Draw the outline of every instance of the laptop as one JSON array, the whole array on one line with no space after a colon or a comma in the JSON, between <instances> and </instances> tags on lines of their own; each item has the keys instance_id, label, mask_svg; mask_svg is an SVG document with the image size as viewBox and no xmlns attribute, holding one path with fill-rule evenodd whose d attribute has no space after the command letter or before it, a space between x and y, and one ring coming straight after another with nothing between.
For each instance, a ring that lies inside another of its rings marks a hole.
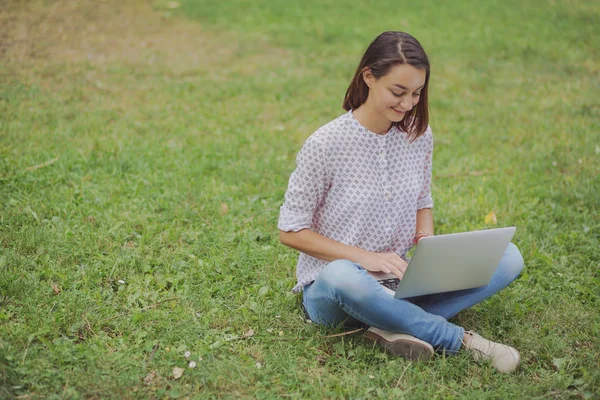
<instances>
[{"instance_id":1,"label":"laptop","mask_svg":"<svg viewBox=\"0 0 600 400\"><path fill-rule=\"evenodd\" d=\"M420 239L401 281L395 275L378 272L370 272L384 287L389 294L393 294L395 298L404 298L480 287L488 284L513 236L516 230L515 226L501 228L433 236Z\"/></svg>"}]
</instances>

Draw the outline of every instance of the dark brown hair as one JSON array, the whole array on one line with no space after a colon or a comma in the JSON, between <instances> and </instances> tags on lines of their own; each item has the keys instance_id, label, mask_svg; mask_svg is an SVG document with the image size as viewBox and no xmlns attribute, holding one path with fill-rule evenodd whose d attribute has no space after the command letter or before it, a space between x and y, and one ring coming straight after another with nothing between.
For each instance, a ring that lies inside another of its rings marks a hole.
<instances>
[{"instance_id":1,"label":"dark brown hair","mask_svg":"<svg viewBox=\"0 0 600 400\"><path fill-rule=\"evenodd\" d=\"M393 31L389 31L381 34L369 45L356 71L344 98L343 107L346 111L357 109L367 100L369 89L363 78L363 72L365 68L369 68L376 79L385 76L393 66L407 64L419 69L426 71L425 84L421 91L419 102L402 121L392 123L398 128L408 133L411 140L415 140L427 130L429 116L428 109L428 87L430 72L430 66L428 58L424 50L416 38L407 33Z\"/></svg>"}]
</instances>

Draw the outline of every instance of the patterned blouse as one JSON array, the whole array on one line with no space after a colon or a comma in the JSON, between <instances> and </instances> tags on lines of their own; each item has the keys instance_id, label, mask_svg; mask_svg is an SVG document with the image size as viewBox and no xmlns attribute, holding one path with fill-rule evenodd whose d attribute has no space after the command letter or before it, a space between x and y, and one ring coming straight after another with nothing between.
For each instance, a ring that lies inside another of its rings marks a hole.
<instances>
[{"instance_id":1,"label":"patterned blouse","mask_svg":"<svg viewBox=\"0 0 600 400\"><path fill-rule=\"evenodd\" d=\"M430 193L433 141L431 128L411 144L406 133L394 127L389 132L380 135L370 131L359 123L350 111L316 130L305 142L296 159L296 168L290 177L284 203L280 208L278 228L283 231L298 231L307 228L331 239L372 252L395 252L404 258L412 246L416 227L416 212L420 209L434 207ZM320 271L328 262L300 252L296 269L297 284L292 290L298 292L314 280Z\"/></svg>"}]
</instances>

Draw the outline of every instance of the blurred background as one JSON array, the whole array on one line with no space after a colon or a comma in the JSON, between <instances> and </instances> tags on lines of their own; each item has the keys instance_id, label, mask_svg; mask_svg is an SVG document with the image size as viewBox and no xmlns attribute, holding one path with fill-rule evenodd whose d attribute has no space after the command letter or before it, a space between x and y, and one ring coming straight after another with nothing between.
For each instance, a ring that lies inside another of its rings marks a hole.
<instances>
[{"instance_id":1,"label":"blurred background","mask_svg":"<svg viewBox=\"0 0 600 400\"><path fill-rule=\"evenodd\" d=\"M500 396L593 397L598 395L599 322L600 150L598 86L600 6L594 1L285 1L276 0L174 1L38 1L2 0L0 12L0 398L155 397L334 397L389 396L410 393L418 398L463 394L483 399L490 387ZM364 344L360 335L327 338L329 332L303 322L298 296L291 294L297 253L279 244L276 223L295 157L307 136L340 114L343 97L366 46L383 30L409 31L428 52L432 68L430 91L431 125L435 136L433 197L437 233L517 225L515 240L527 263L523 275L503 294L457 317L457 322L522 349L522 373L504 380L460 357L409 367ZM182 354L190 350L198 366L191 369ZM187 371L179 379L171 371L178 365ZM431 376L439 377L439 385L428 384ZM398 368L408 383L400 384Z\"/></svg>"}]
</instances>

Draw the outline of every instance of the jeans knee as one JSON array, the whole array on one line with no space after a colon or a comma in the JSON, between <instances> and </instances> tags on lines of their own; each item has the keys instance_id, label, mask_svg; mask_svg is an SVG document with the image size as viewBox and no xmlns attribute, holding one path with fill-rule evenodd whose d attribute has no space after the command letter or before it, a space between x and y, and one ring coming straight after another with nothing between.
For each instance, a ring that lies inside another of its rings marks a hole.
<instances>
[{"instance_id":1,"label":"jeans knee","mask_svg":"<svg viewBox=\"0 0 600 400\"><path fill-rule=\"evenodd\" d=\"M348 260L339 259L331 262L324 267L318 275L316 281L325 286L339 295L350 295L355 298L358 296L365 296L369 294L365 287L361 274L363 271L358 265Z\"/></svg>"},{"instance_id":2,"label":"jeans knee","mask_svg":"<svg viewBox=\"0 0 600 400\"><path fill-rule=\"evenodd\" d=\"M505 269L504 273L508 276L512 278L512 280L516 279L520 274L524 267L524 261L521 253L518 248L515 244L511 242L508 246L506 250L502 259L502 263Z\"/></svg>"},{"instance_id":3,"label":"jeans knee","mask_svg":"<svg viewBox=\"0 0 600 400\"><path fill-rule=\"evenodd\" d=\"M348 260L340 259L329 262L318 274L318 279L326 282L330 286L335 285L357 268L356 264Z\"/></svg>"}]
</instances>

